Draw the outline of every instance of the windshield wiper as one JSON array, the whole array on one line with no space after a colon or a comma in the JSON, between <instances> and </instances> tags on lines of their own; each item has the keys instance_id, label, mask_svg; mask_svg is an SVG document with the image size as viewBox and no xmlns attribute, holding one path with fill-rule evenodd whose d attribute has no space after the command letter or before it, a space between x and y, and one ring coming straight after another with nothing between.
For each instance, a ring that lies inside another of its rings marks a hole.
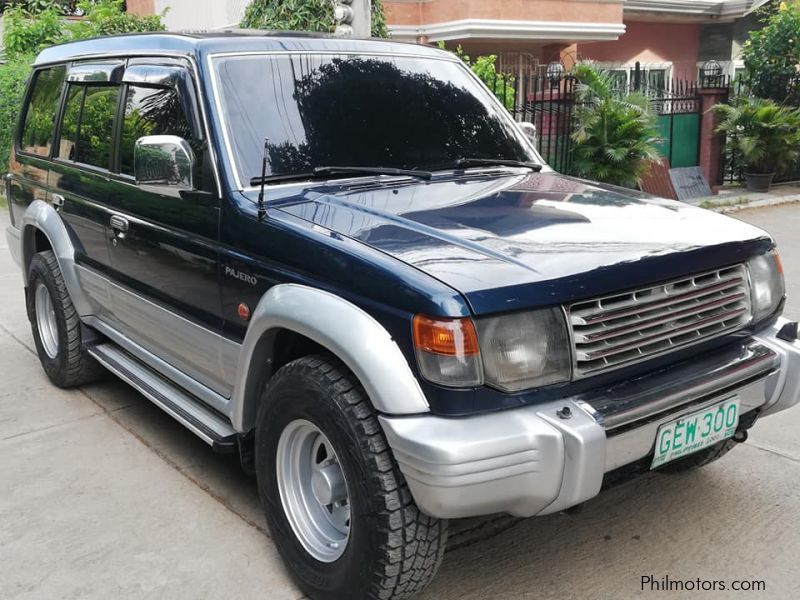
<instances>
[{"instance_id":1,"label":"windshield wiper","mask_svg":"<svg viewBox=\"0 0 800 600\"><path fill-rule=\"evenodd\" d=\"M527 161L522 161L510 159L490 158L469 158L460 158L453 161L452 166L456 168L466 168L474 166L501 166L524 167L529 168L536 172L541 171L543 165L539 163Z\"/></svg>"},{"instance_id":2,"label":"windshield wiper","mask_svg":"<svg viewBox=\"0 0 800 600\"><path fill-rule=\"evenodd\" d=\"M264 183L271 183L285 181L311 179L323 179L330 176L365 175L383 175L406 176L414 177L430 181L433 175L430 171L386 167L350 166L319 166L307 172L276 174L263 177L255 177L250 180L250 185L255 186Z\"/></svg>"}]
</instances>

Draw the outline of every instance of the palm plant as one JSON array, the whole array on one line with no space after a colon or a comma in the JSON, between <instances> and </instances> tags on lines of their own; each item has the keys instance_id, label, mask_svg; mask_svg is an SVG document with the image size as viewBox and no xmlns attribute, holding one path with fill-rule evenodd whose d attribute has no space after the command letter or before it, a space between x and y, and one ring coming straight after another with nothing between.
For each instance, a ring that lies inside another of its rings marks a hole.
<instances>
[{"instance_id":1,"label":"palm plant","mask_svg":"<svg viewBox=\"0 0 800 600\"><path fill-rule=\"evenodd\" d=\"M800 160L800 109L779 105L769 99L746 97L740 97L732 104L718 104L712 109L719 118L717 131L725 134L728 150L734 155L739 166L744 169L745 173L766 175L784 172Z\"/></svg>"},{"instance_id":2,"label":"palm plant","mask_svg":"<svg viewBox=\"0 0 800 600\"><path fill-rule=\"evenodd\" d=\"M576 174L587 179L631 187L638 185L652 163L661 158L656 146L659 142L655 115L652 111L649 100L643 94L619 92L613 75L587 64L581 64L574 67L573 74L577 78L576 94L577 98L576 115L577 126L574 133L573 166Z\"/></svg>"}]
</instances>

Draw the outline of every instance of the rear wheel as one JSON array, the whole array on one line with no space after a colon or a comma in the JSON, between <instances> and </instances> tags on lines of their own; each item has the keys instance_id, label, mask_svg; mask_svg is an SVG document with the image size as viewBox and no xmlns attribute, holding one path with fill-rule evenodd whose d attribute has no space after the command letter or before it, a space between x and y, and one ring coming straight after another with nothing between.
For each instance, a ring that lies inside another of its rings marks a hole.
<instances>
[{"instance_id":1,"label":"rear wheel","mask_svg":"<svg viewBox=\"0 0 800 600\"><path fill-rule=\"evenodd\" d=\"M264 391L256 429L256 469L260 492L273 540L301 588L313 600L403 599L412 597L430 582L442 561L447 535L447 522L424 515L418 510L387 444L374 411L361 385L342 363L330 355L319 355L295 360L278 371Z\"/></svg>"},{"instance_id":2,"label":"rear wheel","mask_svg":"<svg viewBox=\"0 0 800 600\"><path fill-rule=\"evenodd\" d=\"M52 382L60 387L69 387L84 384L97 379L104 373L103 369L86 351L83 344L80 320L70 298L53 251L45 251L35 254L32 258L28 274L27 310L38 355L43 368Z\"/></svg>"}]
</instances>

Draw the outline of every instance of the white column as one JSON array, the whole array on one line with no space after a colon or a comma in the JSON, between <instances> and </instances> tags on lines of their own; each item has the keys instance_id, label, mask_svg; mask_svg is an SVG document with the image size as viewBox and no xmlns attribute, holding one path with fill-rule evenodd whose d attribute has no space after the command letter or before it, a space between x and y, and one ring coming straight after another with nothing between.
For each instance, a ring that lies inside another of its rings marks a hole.
<instances>
[{"instance_id":1,"label":"white column","mask_svg":"<svg viewBox=\"0 0 800 600\"><path fill-rule=\"evenodd\" d=\"M354 15L352 24L353 30L354 37L370 37L371 33L371 0L353 0L352 5Z\"/></svg>"},{"instance_id":2,"label":"white column","mask_svg":"<svg viewBox=\"0 0 800 600\"><path fill-rule=\"evenodd\" d=\"M336 35L343 36L370 37L371 29L371 0L334 0L334 15L336 23Z\"/></svg>"}]
</instances>

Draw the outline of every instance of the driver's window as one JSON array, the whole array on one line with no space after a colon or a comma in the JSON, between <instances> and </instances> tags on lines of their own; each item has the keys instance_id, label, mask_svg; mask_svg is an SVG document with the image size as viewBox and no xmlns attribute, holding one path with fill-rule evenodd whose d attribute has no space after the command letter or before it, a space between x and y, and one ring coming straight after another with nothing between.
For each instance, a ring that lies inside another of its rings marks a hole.
<instances>
[{"instance_id":1,"label":"driver's window","mask_svg":"<svg viewBox=\"0 0 800 600\"><path fill-rule=\"evenodd\" d=\"M198 160L198 169L202 164L202 146L193 138L190 126L177 93L174 89L128 85L125 103L125 111L120 144L120 173L134 176L134 150L136 141L141 137L155 135L173 135L185 139L192 147Z\"/></svg>"}]
</instances>

